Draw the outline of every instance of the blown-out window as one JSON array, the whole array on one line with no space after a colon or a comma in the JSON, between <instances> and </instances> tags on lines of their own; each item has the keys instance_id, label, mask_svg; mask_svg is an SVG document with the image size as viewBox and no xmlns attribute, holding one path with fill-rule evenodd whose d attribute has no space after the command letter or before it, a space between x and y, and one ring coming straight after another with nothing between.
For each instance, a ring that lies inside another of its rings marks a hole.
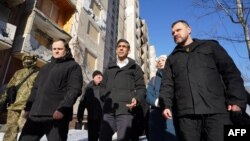
<instances>
[{"instance_id":1,"label":"blown-out window","mask_svg":"<svg viewBox=\"0 0 250 141\"><path fill-rule=\"evenodd\" d=\"M100 14L101 9L99 5L94 1L93 1L91 5L91 7L95 15L98 17Z\"/></svg>"},{"instance_id":2,"label":"blown-out window","mask_svg":"<svg viewBox=\"0 0 250 141\"><path fill-rule=\"evenodd\" d=\"M97 58L87 50L86 49L85 56L85 62L86 68L87 68L89 72L93 72L96 68L96 64Z\"/></svg>"},{"instance_id":3,"label":"blown-out window","mask_svg":"<svg viewBox=\"0 0 250 141\"><path fill-rule=\"evenodd\" d=\"M73 14L75 10L75 9L70 3L68 0L39 0L37 5L38 9L42 12L47 16L61 27L63 27L71 17Z\"/></svg>"},{"instance_id":4,"label":"blown-out window","mask_svg":"<svg viewBox=\"0 0 250 141\"><path fill-rule=\"evenodd\" d=\"M99 31L93 26L94 25L89 22L87 33L94 42L98 43L99 41Z\"/></svg>"}]
</instances>

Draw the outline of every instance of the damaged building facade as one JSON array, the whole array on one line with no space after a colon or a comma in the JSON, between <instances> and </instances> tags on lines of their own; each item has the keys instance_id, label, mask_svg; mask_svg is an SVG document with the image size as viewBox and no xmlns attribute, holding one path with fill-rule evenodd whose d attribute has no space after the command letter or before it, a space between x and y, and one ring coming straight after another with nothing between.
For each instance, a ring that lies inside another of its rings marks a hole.
<instances>
[{"instance_id":1,"label":"damaged building facade","mask_svg":"<svg viewBox=\"0 0 250 141\"><path fill-rule=\"evenodd\" d=\"M40 67L51 60L51 44L54 39L62 38L70 41L70 46L74 57L81 66L83 71L84 78L84 82L87 83L92 79L91 76L92 72L97 69L103 71L107 66L109 61L115 58L115 51L116 41L120 38L125 38L131 43L131 52L129 56L134 59L144 70L146 82L150 77L149 49L149 45L146 21L139 17L139 1L137 0L129 1L131 0L83 0L1 0L0 4L2 11L0 17L1 32L0 37L0 60L1 69L0 76L1 86L7 83L14 72L22 67L21 62L21 56L24 54L30 54L37 55L39 59L37 66Z\"/></svg>"},{"instance_id":2,"label":"damaged building facade","mask_svg":"<svg viewBox=\"0 0 250 141\"><path fill-rule=\"evenodd\" d=\"M0 6L1 10L0 15L0 74L1 89L5 86L17 69L22 69L22 63L21 58L23 54L30 54L39 56L37 65L38 69L51 60L51 45L54 39L62 38L68 40L73 55L75 59L81 66L85 85L92 79L92 71L97 70L103 71L107 68L109 61L116 58L115 51L117 39L126 38L131 43L131 50L129 57L133 58L143 68L146 84L155 72L155 61L155 51L154 47L150 45L149 40L146 21L140 18L139 13L139 0L0 0Z\"/></svg>"},{"instance_id":3,"label":"damaged building facade","mask_svg":"<svg viewBox=\"0 0 250 141\"><path fill-rule=\"evenodd\" d=\"M39 68L49 61L51 57L51 44L54 39L63 38L67 40L71 39L70 31L65 28L69 22L72 16L75 12L74 4L68 1L53 0L53 2L50 0L22 0L22 3L19 3L14 10L7 3L13 2L16 0L1 1L1 6L6 6L5 8L11 11L10 15L15 17L14 21L16 28L15 34L11 44L9 48L1 50L0 54L5 54L0 56L1 64L1 86L7 83L12 76L16 70L20 69L22 66L21 58L23 54L28 54L37 55L39 59L37 65ZM7 19L7 21L12 22L11 19ZM5 29L7 32L8 30L6 27ZM6 17L10 17L8 14Z\"/></svg>"},{"instance_id":4,"label":"damaged building facade","mask_svg":"<svg viewBox=\"0 0 250 141\"><path fill-rule=\"evenodd\" d=\"M150 78L154 76L156 71L155 66L155 47L149 44L148 28L145 20L141 19L139 15L139 0L0 0L0 82L1 90L6 85L16 70L21 69L22 65L21 59L23 54L38 55L38 60L37 67L40 68L51 60L51 45L53 40L61 38L66 39L69 43L73 56L80 66L81 66L85 85L92 79L92 71L97 70L104 71L108 66L109 61L116 58L115 50L117 40L121 38L127 39L130 43L131 50L129 56L134 59L142 68L144 72L145 83L147 84ZM77 101L74 108L74 113L76 113Z\"/></svg>"}]
</instances>

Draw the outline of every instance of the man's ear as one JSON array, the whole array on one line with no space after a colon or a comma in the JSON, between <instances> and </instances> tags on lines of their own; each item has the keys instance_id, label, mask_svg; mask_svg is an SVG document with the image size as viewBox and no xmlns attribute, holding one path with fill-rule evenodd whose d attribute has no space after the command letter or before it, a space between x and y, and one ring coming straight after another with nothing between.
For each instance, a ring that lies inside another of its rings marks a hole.
<instances>
[{"instance_id":1,"label":"man's ear","mask_svg":"<svg viewBox=\"0 0 250 141\"><path fill-rule=\"evenodd\" d=\"M188 32L190 35L192 30L191 27L188 27Z\"/></svg>"}]
</instances>

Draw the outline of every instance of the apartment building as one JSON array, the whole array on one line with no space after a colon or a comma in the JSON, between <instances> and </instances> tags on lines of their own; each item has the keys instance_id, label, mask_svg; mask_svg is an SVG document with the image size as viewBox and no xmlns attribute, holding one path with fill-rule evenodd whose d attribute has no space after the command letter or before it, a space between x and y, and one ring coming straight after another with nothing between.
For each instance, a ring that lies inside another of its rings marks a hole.
<instances>
[{"instance_id":1,"label":"apartment building","mask_svg":"<svg viewBox=\"0 0 250 141\"><path fill-rule=\"evenodd\" d=\"M78 63L82 66L84 78L85 83L88 83L92 78L92 72L97 69L103 72L105 58L109 58L104 55L104 51L106 51L105 47L106 35L107 25L106 27L107 12L109 1L107 0L87 0L81 1L83 0L77 0L76 8L77 10L75 14L73 19L71 32L72 38L70 44L74 57Z\"/></svg>"},{"instance_id":2,"label":"apartment building","mask_svg":"<svg viewBox=\"0 0 250 141\"><path fill-rule=\"evenodd\" d=\"M152 63L149 59L155 56L155 51L150 53L151 47L150 47L146 21L140 18L139 13L139 0L0 0L0 81L0 89L8 82L15 72L22 67L22 63L21 58L23 54L30 54L38 56L38 60L37 67L41 67L45 64L50 61L51 55L51 44L54 39L62 38L68 40L73 56L82 68L82 71L85 85L92 79L92 72L95 70L105 71L110 60L115 59L115 53L116 43L118 39L123 38L127 39L130 43L131 47L131 52L129 56L134 59L143 68L144 74L146 84L152 75ZM76 113L77 102L74 108L74 113Z\"/></svg>"},{"instance_id":3,"label":"apartment building","mask_svg":"<svg viewBox=\"0 0 250 141\"><path fill-rule=\"evenodd\" d=\"M156 55L156 51L154 46L152 44L150 47L149 45L148 58L149 70L150 74L149 72L149 77L150 79L156 75L157 70L156 65L157 65L156 62L156 57L157 59Z\"/></svg>"},{"instance_id":4,"label":"apartment building","mask_svg":"<svg viewBox=\"0 0 250 141\"><path fill-rule=\"evenodd\" d=\"M50 60L51 56L51 44L54 39L63 38L67 40L71 39L70 31L63 29L66 27L75 11L75 5L73 1L63 0L65 1L57 0L19 0L10 0L6 1L7 3L14 4L10 2L19 3L14 10L9 4L7 6L1 16L4 20L0 20L7 23L3 30L9 32L11 42L8 47L1 50L0 53L5 55L1 56L1 85L6 84L12 76L16 70L22 68L21 58L23 54L30 54L37 55L39 59L38 60L37 66L40 67ZM9 22L14 23L15 29L13 26L9 26ZM4 2L1 4L5 5L6 3ZM13 16L13 20L12 18L7 18Z\"/></svg>"},{"instance_id":5,"label":"apartment building","mask_svg":"<svg viewBox=\"0 0 250 141\"><path fill-rule=\"evenodd\" d=\"M142 32L140 34L140 38L138 38L142 41L141 42L140 41L141 45L139 52L140 51L139 55L140 54L139 58L141 59L141 65L142 69L144 72L144 79L146 84L147 84L151 77L150 76L150 70L151 72L150 67L151 67L149 61L150 58L149 53L150 49L149 51L149 40L148 29L146 21L142 19L140 19L141 23L139 27L140 27L138 32Z\"/></svg>"},{"instance_id":6,"label":"apartment building","mask_svg":"<svg viewBox=\"0 0 250 141\"><path fill-rule=\"evenodd\" d=\"M10 79L9 75L13 75L14 71L11 71L13 67L9 67L9 64L14 64L16 68L20 68L23 66L19 65L18 60L13 59L12 60L10 56L12 47L14 42L14 39L17 29L19 23L21 18L21 12L23 7L22 5L24 1L22 0L11 0L9 1L5 0L1 0L0 3L0 10L1 8L0 17L0 89L2 89L4 82L5 79ZM10 71L5 71L8 70Z\"/></svg>"},{"instance_id":7,"label":"apartment building","mask_svg":"<svg viewBox=\"0 0 250 141\"><path fill-rule=\"evenodd\" d=\"M119 10L119 6L122 0L121 1L117 0L109 0L108 5L107 15L106 26L106 36L105 45L104 56L103 69L105 70L107 67L109 62L117 57L115 55L116 43L119 38L118 35L118 29L119 23L118 25Z\"/></svg>"},{"instance_id":8,"label":"apartment building","mask_svg":"<svg viewBox=\"0 0 250 141\"><path fill-rule=\"evenodd\" d=\"M150 42L149 44L149 38L148 34L146 21L140 18L139 13L139 0L120 0L119 8L118 27L118 38L123 38L127 39L130 43L130 47L131 51L129 55L129 57L133 58L142 68L144 72L144 76L146 84L150 78L149 76L150 72L149 65L149 60L148 62L149 56L148 54Z\"/></svg>"},{"instance_id":9,"label":"apartment building","mask_svg":"<svg viewBox=\"0 0 250 141\"><path fill-rule=\"evenodd\" d=\"M39 57L37 66L40 67L51 60L51 44L54 39L63 38L70 41L70 46L75 60L81 65L83 72L85 85L90 81L92 72L97 69L103 71L107 66L109 61L115 58L115 46L118 39L123 38L127 39L131 45L131 52L129 56L134 59L140 65L141 65L144 72L146 81L150 78L149 59L148 53L150 44L149 44L146 21L141 19L139 16L139 0L54 0L0 0L0 6L1 10L0 17L0 25L1 29L0 40L0 66L0 78L1 86L7 83L16 70L22 68L21 57L24 54L32 54Z\"/></svg>"}]
</instances>

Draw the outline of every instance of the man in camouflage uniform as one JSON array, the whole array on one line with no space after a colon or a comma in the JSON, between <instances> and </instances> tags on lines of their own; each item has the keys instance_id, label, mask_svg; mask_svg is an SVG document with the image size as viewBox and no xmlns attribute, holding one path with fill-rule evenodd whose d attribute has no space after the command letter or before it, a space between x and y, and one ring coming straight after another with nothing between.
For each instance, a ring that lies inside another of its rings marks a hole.
<instances>
[{"instance_id":1,"label":"man in camouflage uniform","mask_svg":"<svg viewBox=\"0 0 250 141\"><path fill-rule=\"evenodd\" d=\"M34 81L37 75L36 67L35 67L37 59L37 57L36 56L28 55L24 55L22 58L22 63L24 68L17 71L15 73L9 82L7 86L8 87L15 85L15 86L19 84L29 75L30 75L21 85L17 91L16 99L14 103L10 105L7 109L8 110L7 117L6 131L3 140L6 141L16 141L17 139L17 135L20 128L21 130L26 120L23 118L23 114L22 110L24 109L26 102L29 97ZM5 100L6 98L6 92L5 94ZM4 97L0 98L4 100Z\"/></svg>"}]
</instances>

